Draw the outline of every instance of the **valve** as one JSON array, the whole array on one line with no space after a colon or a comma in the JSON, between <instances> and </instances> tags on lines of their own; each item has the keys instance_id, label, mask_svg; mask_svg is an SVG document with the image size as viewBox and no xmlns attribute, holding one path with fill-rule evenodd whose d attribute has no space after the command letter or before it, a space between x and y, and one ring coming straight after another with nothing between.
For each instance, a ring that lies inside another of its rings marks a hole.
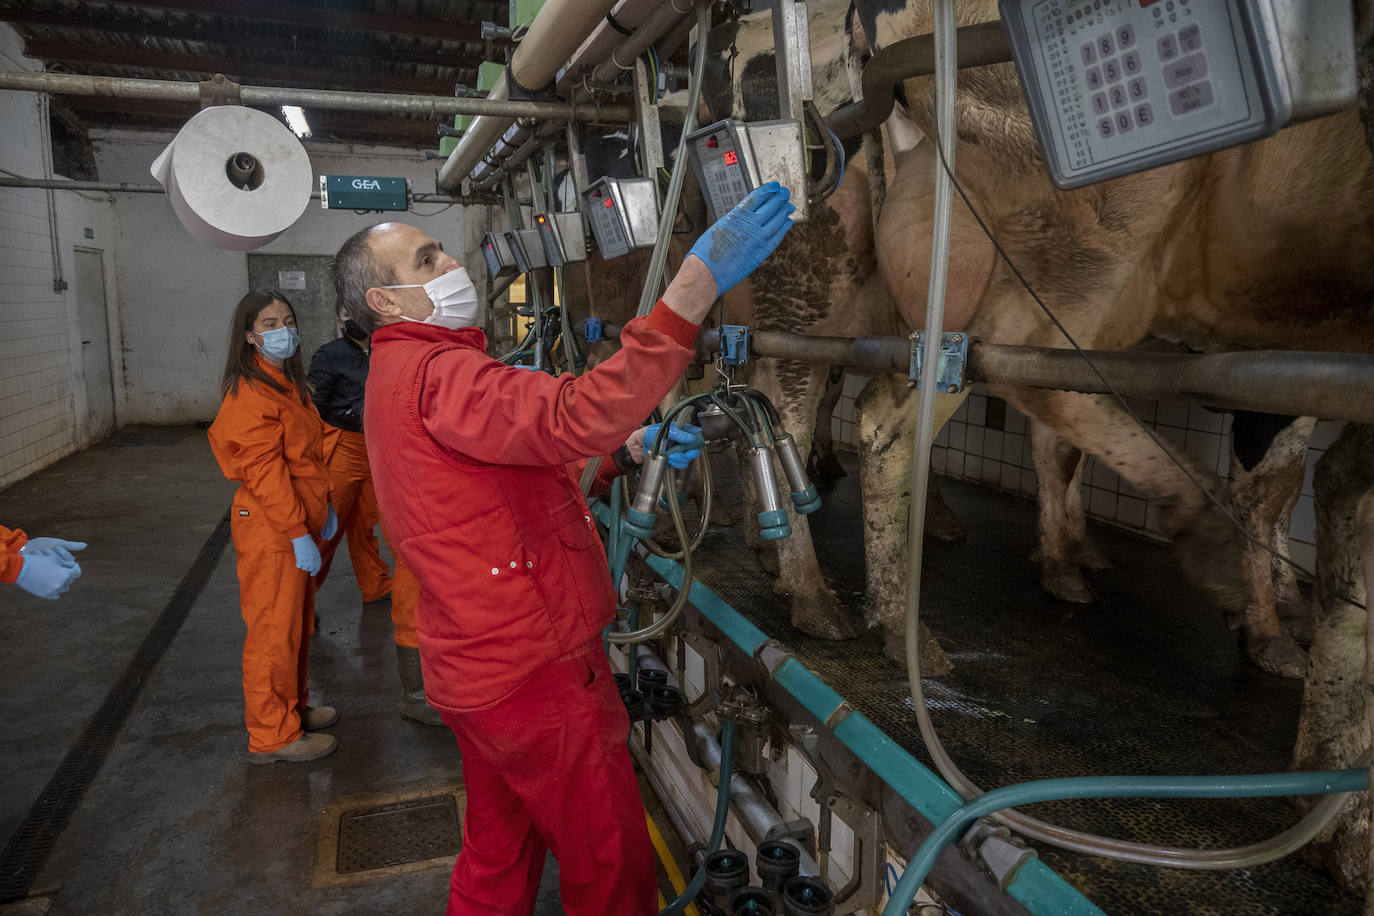
<instances>
[{"instance_id":1,"label":"valve","mask_svg":"<svg viewBox=\"0 0 1374 916\"><path fill-rule=\"evenodd\" d=\"M638 673L637 689L648 696L654 688L666 686L667 680L666 672L658 669L648 668L641 668Z\"/></svg>"},{"instance_id":2,"label":"valve","mask_svg":"<svg viewBox=\"0 0 1374 916\"><path fill-rule=\"evenodd\" d=\"M795 845L781 841L767 841L759 844L756 850L756 859L755 866L764 889L775 895L781 894L785 885L798 875L800 864L800 851Z\"/></svg>"},{"instance_id":3,"label":"valve","mask_svg":"<svg viewBox=\"0 0 1374 916\"><path fill-rule=\"evenodd\" d=\"M791 529L787 514L778 497L776 476L772 461L770 450L766 448L755 448L750 450L750 458L760 502L764 509L757 516L760 529L760 536L765 540L783 539L791 535Z\"/></svg>"},{"instance_id":4,"label":"valve","mask_svg":"<svg viewBox=\"0 0 1374 916\"><path fill-rule=\"evenodd\" d=\"M731 895L729 904L731 916L773 916L775 910L771 895L766 891L759 888L747 887L736 891Z\"/></svg>"},{"instance_id":5,"label":"valve","mask_svg":"<svg viewBox=\"0 0 1374 916\"><path fill-rule=\"evenodd\" d=\"M786 881L782 896L784 916L832 916L835 910L834 894L820 881L810 876L795 876Z\"/></svg>"},{"instance_id":6,"label":"valve","mask_svg":"<svg viewBox=\"0 0 1374 916\"><path fill-rule=\"evenodd\" d=\"M669 686L656 686L646 690L650 713L653 719L670 719L681 713L685 704L682 693L675 687Z\"/></svg>"},{"instance_id":7,"label":"valve","mask_svg":"<svg viewBox=\"0 0 1374 916\"><path fill-rule=\"evenodd\" d=\"M696 411L696 424L701 428L703 438L709 441L728 441L734 438L738 431L733 422L720 407L714 404L709 404Z\"/></svg>"},{"instance_id":8,"label":"valve","mask_svg":"<svg viewBox=\"0 0 1374 916\"><path fill-rule=\"evenodd\" d=\"M809 479L794 439L790 433L782 432L775 437L775 448L789 484L793 504L798 514L809 514L819 508L821 503L815 486Z\"/></svg>"},{"instance_id":9,"label":"valve","mask_svg":"<svg viewBox=\"0 0 1374 916\"><path fill-rule=\"evenodd\" d=\"M732 849L723 849L709 855L705 862L705 888L714 903L722 907L738 889L748 887L750 879L750 871L748 859L744 854Z\"/></svg>"},{"instance_id":10,"label":"valve","mask_svg":"<svg viewBox=\"0 0 1374 916\"><path fill-rule=\"evenodd\" d=\"M731 720L734 724L735 740L735 759L739 768L753 775L761 775L768 771L770 762L765 750L772 719L772 712L767 706L760 703L746 690L737 686L730 686L723 690L717 702L716 711L718 717Z\"/></svg>"},{"instance_id":11,"label":"valve","mask_svg":"<svg viewBox=\"0 0 1374 916\"><path fill-rule=\"evenodd\" d=\"M629 718L631 722L639 721L644 718L645 708L645 703L643 695L637 691L628 690L621 693L621 698L624 704Z\"/></svg>"}]
</instances>

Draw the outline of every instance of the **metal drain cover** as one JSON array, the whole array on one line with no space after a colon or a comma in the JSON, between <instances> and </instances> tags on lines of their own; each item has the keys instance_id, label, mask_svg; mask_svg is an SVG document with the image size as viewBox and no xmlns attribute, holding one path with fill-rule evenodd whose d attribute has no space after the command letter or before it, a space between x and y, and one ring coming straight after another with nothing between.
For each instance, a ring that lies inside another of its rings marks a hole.
<instances>
[{"instance_id":1,"label":"metal drain cover","mask_svg":"<svg viewBox=\"0 0 1374 916\"><path fill-rule=\"evenodd\" d=\"M451 795L439 795L367 808L348 810L341 815L336 869L341 875L453 855L461 848L461 830L455 798Z\"/></svg>"}]
</instances>

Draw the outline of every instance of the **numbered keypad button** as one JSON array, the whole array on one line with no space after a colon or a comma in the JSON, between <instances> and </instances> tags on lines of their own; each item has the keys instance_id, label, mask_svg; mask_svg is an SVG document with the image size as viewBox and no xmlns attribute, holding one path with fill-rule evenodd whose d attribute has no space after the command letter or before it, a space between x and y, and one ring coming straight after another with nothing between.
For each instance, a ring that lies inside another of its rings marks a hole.
<instances>
[{"instance_id":1,"label":"numbered keypad button","mask_svg":"<svg viewBox=\"0 0 1374 916\"><path fill-rule=\"evenodd\" d=\"M1086 71L1086 82L1089 89L1093 91L1101 89L1104 85L1100 69L1096 67L1092 67Z\"/></svg>"},{"instance_id":2,"label":"numbered keypad button","mask_svg":"<svg viewBox=\"0 0 1374 916\"><path fill-rule=\"evenodd\" d=\"M1125 50L1134 46L1135 42L1135 37L1133 27L1128 24L1118 27L1114 32L1114 36L1119 49Z\"/></svg>"},{"instance_id":3,"label":"numbered keypad button","mask_svg":"<svg viewBox=\"0 0 1374 916\"><path fill-rule=\"evenodd\" d=\"M1127 91L1132 102L1138 102L1148 97L1148 89L1146 81L1142 76L1131 80L1127 85Z\"/></svg>"},{"instance_id":4,"label":"numbered keypad button","mask_svg":"<svg viewBox=\"0 0 1374 916\"><path fill-rule=\"evenodd\" d=\"M1097 132L1100 139L1108 139L1115 135L1115 130L1112 117L1105 117L1099 119L1096 123Z\"/></svg>"},{"instance_id":5,"label":"numbered keypad button","mask_svg":"<svg viewBox=\"0 0 1374 916\"><path fill-rule=\"evenodd\" d=\"M1144 103L1135 107L1134 111L1136 124L1142 127L1152 124L1154 120L1152 109L1150 103Z\"/></svg>"},{"instance_id":6,"label":"numbered keypad button","mask_svg":"<svg viewBox=\"0 0 1374 916\"><path fill-rule=\"evenodd\" d=\"M1202 46L1200 27L1195 23L1180 30L1178 37L1179 46L1183 54L1193 53L1200 50Z\"/></svg>"},{"instance_id":7,"label":"numbered keypad button","mask_svg":"<svg viewBox=\"0 0 1374 916\"><path fill-rule=\"evenodd\" d=\"M1102 72L1105 79L1109 82L1114 82L1119 81L1122 77L1121 67L1118 61L1114 59L1103 62Z\"/></svg>"},{"instance_id":8,"label":"numbered keypad button","mask_svg":"<svg viewBox=\"0 0 1374 916\"><path fill-rule=\"evenodd\" d=\"M1123 134L1129 132L1133 129L1132 117L1130 111L1119 111L1113 117L1114 126L1119 134Z\"/></svg>"},{"instance_id":9,"label":"numbered keypad button","mask_svg":"<svg viewBox=\"0 0 1374 916\"><path fill-rule=\"evenodd\" d=\"M1080 58L1083 66L1087 67L1093 65L1098 60L1096 52L1095 44L1091 42L1083 45L1080 49Z\"/></svg>"},{"instance_id":10,"label":"numbered keypad button","mask_svg":"<svg viewBox=\"0 0 1374 916\"><path fill-rule=\"evenodd\" d=\"M1127 105L1128 101L1127 91L1122 85L1114 85L1109 89L1108 94L1112 108L1121 108Z\"/></svg>"},{"instance_id":11,"label":"numbered keypad button","mask_svg":"<svg viewBox=\"0 0 1374 916\"><path fill-rule=\"evenodd\" d=\"M1111 56L1116 51L1113 36L1109 34L1100 37L1097 41L1097 48L1100 55L1104 58Z\"/></svg>"},{"instance_id":12,"label":"numbered keypad button","mask_svg":"<svg viewBox=\"0 0 1374 916\"><path fill-rule=\"evenodd\" d=\"M1159 57L1162 62L1167 62L1172 60L1178 56L1178 44L1175 35L1166 35L1157 40L1157 49Z\"/></svg>"},{"instance_id":13,"label":"numbered keypad button","mask_svg":"<svg viewBox=\"0 0 1374 916\"><path fill-rule=\"evenodd\" d=\"M1109 110L1109 106L1107 94L1102 92L1096 92L1092 98L1092 106L1093 114L1099 116L1107 114Z\"/></svg>"},{"instance_id":14,"label":"numbered keypad button","mask_svg":"<svg viewBox=\"0 0 1374 916\"><path fill-rule=\"evenodd\" d=\"M1121 66L1123 71L1128 78L1136 76L1140 74L1142 68L1141 59L1138 52L1134 51L1130 51L1123 56L1121 60Z\"/></svg>"}]
</instances>

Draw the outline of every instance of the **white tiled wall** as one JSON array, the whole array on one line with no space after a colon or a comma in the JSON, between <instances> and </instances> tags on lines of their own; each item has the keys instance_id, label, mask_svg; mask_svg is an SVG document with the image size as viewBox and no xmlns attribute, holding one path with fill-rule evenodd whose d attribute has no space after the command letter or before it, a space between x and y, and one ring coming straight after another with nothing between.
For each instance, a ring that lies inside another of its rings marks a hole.
<instances>
[{"instance_id":1,"label":"white tiled wall","mask_svg":"<svg viewBox=\"0 0 1374 916\"><path fill-rule=\"evenodd\" d=\"M932 469L943 476L975 482L1035 499L1036 479L1031 458L1029 420L1002 401L987 397L976 384L968 398L938 437L932 452ZM1214 413L1185 401L1130 400L1130 407L1162 436L1223 477L1228 471L1230 415ZM1153 537L1162 537L1156 510L1139 492L1104 465L1090 458L1083 471L1083 503L1090 517ZM1342 423L1322 422L1317 425L1309 448L1303 492L1291 518L1290 545L1293 560L1310 571L1315 561L1315 520L1312 501L1312 471L1318 459L1339 433ZM868 379L849 373L831 424L836 447L857 450L858 442L854 401Z\"/></svg>"}]
</instances>

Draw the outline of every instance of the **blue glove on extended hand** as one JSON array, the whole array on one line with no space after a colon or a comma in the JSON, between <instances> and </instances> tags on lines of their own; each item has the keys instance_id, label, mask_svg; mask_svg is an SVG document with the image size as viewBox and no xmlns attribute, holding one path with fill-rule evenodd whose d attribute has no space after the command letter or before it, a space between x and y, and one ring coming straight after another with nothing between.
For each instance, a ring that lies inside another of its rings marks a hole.
<instances>
[{"instance_id":1,"label":"blue glove on extended hand","mask_svg":"<svg viewBox=\"0 0 1374 916\"><path fill-rule=\"evenodd\" d=\"M296 567L313 576L319 572L322 566L322 558L318 548L311 536L307 534L290 540L295 553Z\"/></svg>"},{"instance_id":2,"label":"blue glove on extended hand","mask_svg":"<svg viewBox=\"0 0 1374 916\"><path fill-rule=\"evenodd\" d=\"M21 550L23 565L15 584L37 597L52 600L59 598L81 574L80 566L73 561L69 562L54 553L35 551L25 553Z\"/></svg>"},{"instance_id":3,"label":"blue glove on extended hand","mask_svg":"<svg viewBox=\"0 0 1374 916\"><path fill-rule=\"evenodd\" d=\"M327 504L327 518L320 535L320 539L324 541L332 540L338 531L338 519L332 503Z\"/></svg>"},{"instance_id":4,"label":"blue glove on extended hand","mask_svg":"<svg viewBox=\"0 0 1374 916\"><path fill-rule=\"evenodd\" d=\"M722 295L756 269L776 248L791 225L790 215L796 209L790 202L790 192L777 182L768 182L753 191L734 208L709 227L688 253L701 259L716 279L717 295Z\"/></svg>"},{"instance_id":5,"label":"blue glove on extended hand","mask_svg":"<svg viewBox=\"0 0 1374 916\"><path fill-rule=\"evenodd\" d=\"M50 537L36 537L28 540L20 549L20 555L40 554L54 557L64 562L69 566L78 564L72 553L83 549L88 545L84 542L78 542Z\"/></svg>"},{"instance_id":6,"label":"blue glove on extended hand","mask_svg":"<svg viewBox=\"0 0 1374 916\"><path fill-rule=\"evenodd\" d=\"M668 443L681 445L697 442L697 447L673 452L668 455L668 462L671 467L678 470L685 469L691 461L700 456L701 452L700 427L687 424L680 425L670 424ZM650 454L659 433L662 424L652 424L644 428L643 447L646 459Z\"/></svg>"}]
</instances>

